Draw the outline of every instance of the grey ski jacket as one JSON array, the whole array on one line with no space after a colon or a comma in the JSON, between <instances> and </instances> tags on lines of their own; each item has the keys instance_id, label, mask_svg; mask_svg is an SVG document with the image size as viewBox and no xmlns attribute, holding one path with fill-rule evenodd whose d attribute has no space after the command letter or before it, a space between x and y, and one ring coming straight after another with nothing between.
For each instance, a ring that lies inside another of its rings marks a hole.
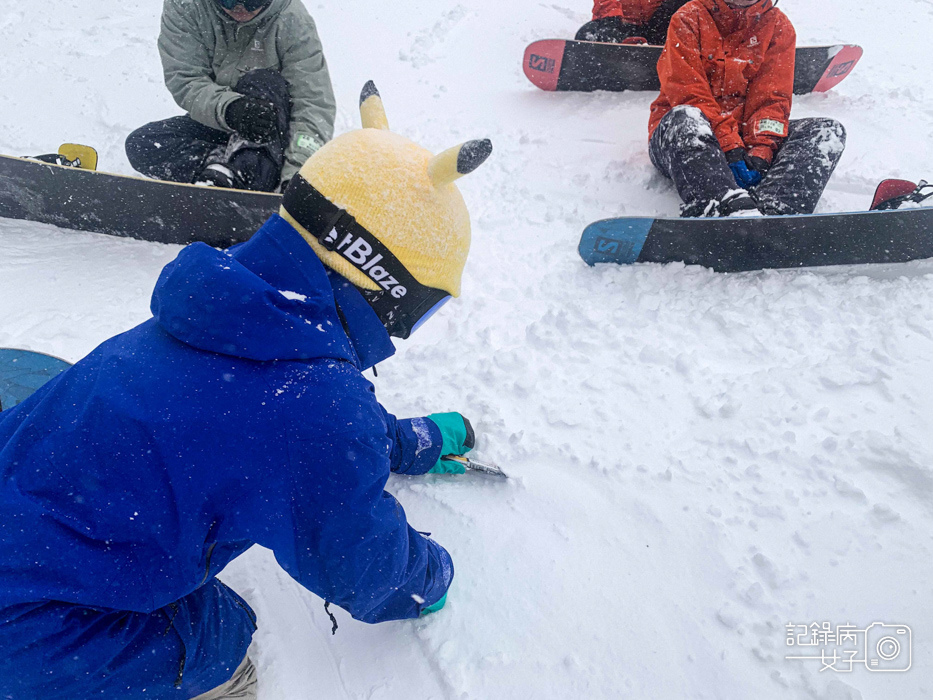
<instances>
[{"instance_id":1,"label":"grey ski jacket","mask_svg":"<svg viewBox=\"0 0 933 700\"><path fill-rule=\"evenodd\" d=\"M289 84L292 106L289 143L281 180L289 179L317 149L332 138L336 107L329 73L315 24L300 0L275 0L253 20L241 24L226 15L213 0L164 0L159 47L166 85L177 103L195 120L209 127L232 132L224 120L225 107L242 96L232 89L243 75L253 70L271 68L278 70Z\"/></svg>"}]
</instances>

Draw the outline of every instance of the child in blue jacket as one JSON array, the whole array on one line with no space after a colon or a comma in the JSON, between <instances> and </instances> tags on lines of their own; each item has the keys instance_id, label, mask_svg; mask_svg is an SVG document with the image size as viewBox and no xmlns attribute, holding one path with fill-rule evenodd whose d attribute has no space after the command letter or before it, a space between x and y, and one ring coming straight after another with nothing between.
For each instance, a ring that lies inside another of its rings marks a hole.
<instances>
[{"instance_id":1,"label":"child in blue jacket","mask_svg":"<svg viewBox=\"0 0 933 700\"><path fill-rule=\"evenodd\" d=\"M452 296L457 295L469 245L469 216L453 180L478 166L491 152L489 141L473 142L436 156L389 131L378 92L368 83L361 106L364 129L341 136L318 151L292 180L280 210L248 242L226 252L193 243L163 270L152 297L153 319L106 342L0 419L0 698L255 698L255 670L246 653L257 622L247 603L215 577L226 564L256 543L272 550L281 566L303 586L367 623L414 618L443 606L454 572L450 555L438 544L409 526L402 506L384 490L390 471L411 475L457 471L442 455L465 453L474 442L469 423L456 412L402 421L383 410L362 371L394 354L391 336L406 337Z\"/></svg>"}]
</instances>

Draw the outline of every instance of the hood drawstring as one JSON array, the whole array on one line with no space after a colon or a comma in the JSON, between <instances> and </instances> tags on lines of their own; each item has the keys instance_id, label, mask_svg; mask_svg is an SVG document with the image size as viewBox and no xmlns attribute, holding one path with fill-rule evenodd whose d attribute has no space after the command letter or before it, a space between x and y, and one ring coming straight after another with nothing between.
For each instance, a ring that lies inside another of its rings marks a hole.
<instances>
[{"instance_id":1,"label":"hood drawstring","mask_svg":"<svg viewBox=\"0 0 933 700\"><path fill-rule=\"evenodd\" d=\"M326 601L325 600L324 609L329 617L333 625L332 630L332 636L335 635L338 628L338 624L335 615L331 612L330 607L330 602Z\"/></svg>"}]
</instances>

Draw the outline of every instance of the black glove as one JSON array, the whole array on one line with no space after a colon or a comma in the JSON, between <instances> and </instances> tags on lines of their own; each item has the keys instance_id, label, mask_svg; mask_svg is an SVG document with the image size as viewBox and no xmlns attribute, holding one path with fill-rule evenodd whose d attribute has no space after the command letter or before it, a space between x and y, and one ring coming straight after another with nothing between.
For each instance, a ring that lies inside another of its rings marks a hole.
<instances>
[{"instance_id":1,"label":"black glove","mask_svg":"<svg viewBox=\"0 0 933 700\"><path fill-rule=\"evenodd\" d=\"M242 97L230 103L226 108L224 115L227 125L243 138L258 143L265 143L271 141L277 133L277 115L275 107L270 103L260 99L251 97Z\"/></svg>"},{"instance_id":2,"label":"black glove","mask_svg":"<svg viewBox=\"0 0 933 700\"><path fill-rule=\"evenodd\" d=\"M745 159L746 155L746 150L743 148L735 148L725 152L726 159L729 165L739 162Z\"/></svg>"},{"instance_id":3,"label":"black glove","mask_svg":"<svg viewBox=\"0 0 933 700\"><path fill-rule=\"evenodd\" d=\"M744 159L749 169L754 170L764 175L771 166L769 162L762 158L755 156L745 155Z\"/></svg>"},{"instance_id":4,"label":"black glove","mask_svg":"<svg viewBox=\"0 0 933 700\"><path fill-rule=\"evenodd\" d=\"M741 161L744 161L748 169L755 171L763 175L769 169L771 164L765 159L755 156L748 155L744 148L735 148L725 153L727 162L730 166Z\"/></svg>"}]
</instances>

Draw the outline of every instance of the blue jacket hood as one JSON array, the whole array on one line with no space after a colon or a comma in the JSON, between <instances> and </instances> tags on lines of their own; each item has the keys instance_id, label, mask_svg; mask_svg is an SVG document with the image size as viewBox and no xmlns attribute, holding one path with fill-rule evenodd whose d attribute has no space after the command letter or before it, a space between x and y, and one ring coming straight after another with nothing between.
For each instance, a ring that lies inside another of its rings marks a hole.
<instances>
[{"instance_id":1,"label":"blue jacket hood","mask_svg":"<svg viewBox=\"0 0 933 700\"><path fill-rule=\"evenodd\" d=\"M178 340L200 349L241 358L261 361L327 358L350 361L364 369L391 356L396 351L384 327L362 296L342 277L326 269L302 237L283 219L276 214L247 242L224 252L200 243L185 247L176 259L164 268L152 296L151 311L161 327Z\"/></svg>"}]
</instances>

